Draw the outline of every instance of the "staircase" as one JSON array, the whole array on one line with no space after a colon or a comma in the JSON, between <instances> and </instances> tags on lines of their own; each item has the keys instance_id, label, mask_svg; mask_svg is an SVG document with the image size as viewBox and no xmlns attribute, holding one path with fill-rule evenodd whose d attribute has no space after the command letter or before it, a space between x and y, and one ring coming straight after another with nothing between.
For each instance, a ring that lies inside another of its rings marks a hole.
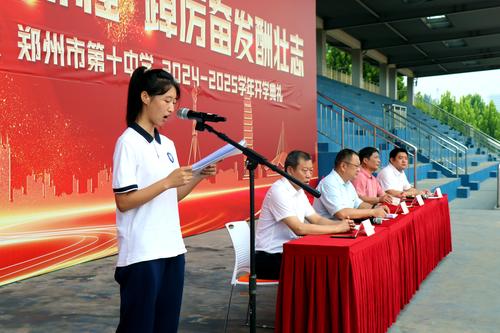
<instances>
[{"instance_id":1,"label":"staircase","mask_svg":"<svg viewBox=\"0 0 500 333\"><path fill-rule=\"evenodd\" d=\"M468 148L460 142L448 136L441 131L433 127L428 125L420 119L417 119L407 113L406 107L395 104L385 104L383 107L383 126L398 136L416 144L419 148L418 160L423 162L430 163L438 170L447 176L452 177L457 177L462 174L467 174L468 163L467 162Z\"/></svg>"},{"instance_id":2,"label":"staircase","mask_svg":"<svg viewBox=\"0 0 500 333\"><path fill-rule=\"evenodd\" d=\"M331 171L336 152L345 147L358 150L366 146L373 146L379 149L383 166L387 163L389 151L396 146L403 146L410 151L410 167L407 171L407 176L410 182L418 181L418 187L432 189L439 186L451 200L457 197L468 197L471 191L480 190L480 182L490 177L496 177L496 167L500 158L500 142L475 129L452 115L445 115L458 129L452 128L413 106L336 81L318 75L318 101L317 110L318 132L318 174L320 178ZM406 114L397 114L389 110L388 105L398 105L406 108ZM416 155L412 147L418 149Z\"/></svg>"},{"instance_id":3,"label":"staircase","mask_svg":"<svg viewBox=\"0 0 500 333\"><path fill-rule=\"evenodd\" d=\"M326 96L318 92L317 108L318 116L318 150L319 168L318 173L320 178L329 173L333 167L335 158L338 151L345 148L349 148L357 151L364 147L369 146L375 147L380 151L380 155L382 160L388 157L390 150L396 147L402 147L408 150L409 154L409 181L413 181L416 186L418 164L416 159L417 155L417 147L383 128L378 125L343 106Z\"/></svg>"},{"instance_id":4,"label":"staircase","mask_svg":"<svg viewBox=\"0 0 500 333\"><path fill-rule=\"evenodd\" d=\"M473 127L452 114L431 103L424 101L426 111L425 113L421 110L413 106L410 106L409 112L414 119L419 119L454 139L462 142L469 148L475 148L474 154L488 155L488 161L495 161L500 159L500 141Z\"/></svg>"}]
</instances>

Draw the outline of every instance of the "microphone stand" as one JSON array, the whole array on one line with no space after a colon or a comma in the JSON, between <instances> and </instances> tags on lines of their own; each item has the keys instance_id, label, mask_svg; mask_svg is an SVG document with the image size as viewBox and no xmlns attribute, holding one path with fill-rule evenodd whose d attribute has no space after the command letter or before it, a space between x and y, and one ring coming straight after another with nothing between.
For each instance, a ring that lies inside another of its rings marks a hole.
<instances>
[{"instance_id":1,"label":"microphone stand","mask_svg":"<svg viewBox=\"0 0 500 333\"><path fill-rule=\"evenodd\" d=\"M294 183L315 197L319 198L321 194L316 190L306 184L301 182L292 176L280 169L275 165L271 163L264 157L253 150L243 146L233 140L223 133L219 132L209 125L206 124L204 120L196 120L195 130L200 131L208 130L207 131L214 134L222 140L230 144L241 151L247 157L246 168L249 172L250 206L250 266L249 289L249 299L250 329L250 333L256 333L256 283L255 260L255 178L254 171L259 164L266 166L270 169Z\"/></svg>"}]
</instances>

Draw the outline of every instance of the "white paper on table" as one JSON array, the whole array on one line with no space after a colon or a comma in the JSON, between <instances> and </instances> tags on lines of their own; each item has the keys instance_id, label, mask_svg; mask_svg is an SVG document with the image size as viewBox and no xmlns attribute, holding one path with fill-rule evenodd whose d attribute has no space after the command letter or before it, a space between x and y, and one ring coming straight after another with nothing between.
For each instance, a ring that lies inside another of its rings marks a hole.
<instances>
[{"instance_id":1,"label":"white paper on table","mask_svg":"<svg viewBox=\"0 0 500 333\"><path fill-rule=\"evenodd\" d=\"M369 219L367 219L361 222L361 224L362 224L366 234L369 236L373 235L375 233L375 229L373 225L371 223Z\"/></svg>"},{"instance_id":2,"label":"white paper on table","mask_svg":"<svg viewBox=\"0 0 500 333\"><path fill-rule=\"evenodd\" d=\"M392 197L392 205L397 206L398 206L401 201L400 199L396 197Z\"/></svg>"},{"instance_id":3,"label":"white paper on table","mask_svg":"<svg viewBox=\"0 0 500 333\"><path fill-rule=\"evenodd\" d=\"M442 198L443 196L439 187L438 186L435 190L435 194L438 198Z\"/></svg>"},{"instance_id":4,"label":"white paper on table","mask_svg":"<svg viewBox=\"0 0 500 333\"><path fill-rule=\"evenodd\" d=\"M197 162L192 165L193 172L198 173L206 167L228 157L237 155L242 153L240 150L229 144L227 144L219 149L206 156L206 157ZM246 141L243 138L239 143L241 146L246 147L247 145Z\"/></svg>"},{"instance_id":5,"label":"white paper on table","mask_svg":"<svg viewBox=\"0 0 500 333\"><path fill-rule=\"evenodd\" d=\"M386 218L389 219L393 219L397 217L399 215L395 213L388 213L387 215L386 213Z\"/></svg>"},{"instance_id":6,"label":"white paper on table","mask_svg":"<svg viewBox=\"0 0 500 333\"><path fill-rule=\"evenodd\" d=\"M402 201L400 204L400 206L402 210L403 214L405 214L405 215L409 213L409 210L406 204L406 202Z\"/></svg>"},{"instance_id":7,"label":"white paper on table","mask_svg":"<svg viewBox=\"0 0 500 333\"><path fill-rule=\"evenodd\" d=\"M423 206L424 205L424 201L421 195L417 195L416 197L417 203L418 201L419 206Z\"/></svg>"}]
</instances>

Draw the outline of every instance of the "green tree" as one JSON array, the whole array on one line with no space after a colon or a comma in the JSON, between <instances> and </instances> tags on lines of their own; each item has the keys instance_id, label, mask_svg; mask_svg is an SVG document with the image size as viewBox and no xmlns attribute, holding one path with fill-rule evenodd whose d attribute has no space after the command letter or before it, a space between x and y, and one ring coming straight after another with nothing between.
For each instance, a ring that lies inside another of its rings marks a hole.
<instances>
[{"instance_id":1,"label":"green tree","mask_svg":"<svg viewBox=\"0 0 500 333\"><path fill-rule=\"evenodd\" d=\"M444 123L467 135L469 131L464 127L460 126L449 117L441 109L450 113L475 128L499 140L500 140L500 114L497 110L493 102L487 104L479 94L470 94L462 97L458 100L447 91L441 95L440 101L433 100L430 96L417 93L415 97L415 106ZM431 107L436 104L440 108Z\"/></svg>"},{"instance_id":2,"label":"green tree","mask_svg":"<svg viewBox=\"0 0 500 333\"><path fill-rule=\"evenodd\" d=\"M455 97L451 95L451 92L447 91L445 93L441 95L441 97L440 101L436 104L442 109L456 116L457 110L455 110L456 101ZM434 112L433 116L442 122L446 123L447 119L447 115L443 113L436 109L433 109L437 112Z\"/></svg>"},{"instance_id":3,"label":"green tree","mask_svg":"<svg viewBox=\"0 0 500 333\"><path fill-rule=\"evenodd\" d=\"M487 107L487 111L485 113L484 121L482 125L482 128L484 128L486 133L495 138L500 139L500 114L497 110L495 105L491 100Z\"/></svg>"},{"instance_id":4,"label":"green tree","mask_svg":"<svg viewBox=\"0 0 500 333\"><path fill-rule=\"evenodd\" d=\"M398 100L405 102L407 101L407 87L404 81L404 77L403 76L398 74L397 77L397 90Z\"/></svg>"},{"instance_id":5,"label":"green tree","mask_svg":"<svg viewBox=\"0 0 500 333\"><path fill-rule=\"evenodd\" d=\"M327 43L326 46L326 63L327 67L339 72L350 74L352 74L352 57L349 53L339 49ZM380 69L378 66L374 65L367 61L364 61L363 66L363 79L367 82L377 85L379 85L380 73ZM398 75L397 78L398 100L407 101L407 89L402 76Z\"/></svg>"},{"instance_id":6,"label":"green tree","mask_svg":"<svg viewBox=\"0 0 500 333\"><path fill-rule=\"evenodd\" d=\"M450 91L446 91L445 93L441 95L441 98L439 102L439 107L444 110L448 112L453 113L454 108L456 103L455 97L452 96Z\"/></svg>"},{"instance_id":7,"label":"green tree","mask_svg":"<svg viewBox=\"0 0 500 333\"><path fill-rule=\"evenodd\" d=\"M380 71L379 67L375 66L368 62L364 62L363 69L363 77L365 81L378 85L379 85L379 79Z\"/></svg>"},{"instance_id":8,"label":"green tree","mask_svg":"<svg viewBox=\"0 0 500 333\"><path fill-rule=\"evenodd\" d=\"M331 68L337 71L350 74L352 73L352 58L350 54L339 49L334 47L327 43L326 54L326 63L327 67Z\"/></svg>"}]
</instances>

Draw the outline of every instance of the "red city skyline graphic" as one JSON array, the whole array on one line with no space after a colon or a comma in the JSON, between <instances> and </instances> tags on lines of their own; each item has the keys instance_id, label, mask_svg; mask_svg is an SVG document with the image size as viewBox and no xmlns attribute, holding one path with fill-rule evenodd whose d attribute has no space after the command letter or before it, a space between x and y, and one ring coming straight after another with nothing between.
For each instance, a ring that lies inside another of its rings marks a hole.
<instances>
[{"instance_id":1,"label":"red city skyline graphic","mask_svg":"<svg viewBox=\"0 0 500 333\"><path fill-rule=\"evenodd\" d=\"M12 149L8 141L8 136L4 143L0 138L0 207L10 204L13 206L27 206L41 204L49 204L56 203L60 200L64 201L72 197L77 197L82 200L92 197L93 200L103 199L102 200L110 199L111 183L111 168L104 168L98 171L96 177L97 181L95 185L92 177L86 180L86 192L80 191L80 180L73 175L72 184L72 190L70 194L64 193L57 195L56 187L51 173L44 171L35 173L34 170L32 173L25 176L25 185L18 188L12 187L11 152Z\"/></svg>"},{"instance_id":2,"label":"red city skyline graphic","mask_svg":"<svg viewBox=\"0 0 500 333\"><path fill-rule=\"evenodd\" d=\"M100 202L113 201L112 194L111 181L112 171L111 167L104 167L96 172L96 182L93 177L81 180L72 174L71 190L69 193L64 192L58 193L54 180L54 176L48 171L33 171L25 177L24 185L13 187L12 182L12 148L8 137L0 134L0 207L8 205L15 206L27 206L41 204L51 205L60 202L67 204L67 200L87 201L91 200ZM237 182L248 179L244 167L245 156L239 162L235 161L232 167L226 170L219 169L216 175L211 179L205 180L198 186L198 190L213 187L226 188L234 186ZM243 104L243 127L242 134L249 148L253 149L253 111L250 97L244 95ZM282 167L286 156L284 130L284 125L282 125L279 138L276 156L270 161ZM198 133L194 128L193 120L193 132L188 163L191 164L201 159L200 148L198 140ZM257 179L278 176L266 168L259 166L256 173ZM192 92L193 104L193 109L196 109L197 94ZM85 190L82 190L81 182L85 182Z\"/></svg>"},{"instance_id":3,"label":"red city skyline graphic","mask_svg":"<svg viewBox=\"0 0 500 333\"><path fill-rule=\"evenodd\" d=\"M32 276L117 252L114 206L111 184L112 168L105 167L98 171L95 183L92 177L85 179L85 190L81 191L80 180L72 175L72 190L69 194L64 192L57 194L54 177L49 171L33 172L25 176L25 184L19 187L12 187L12 148L7 135L0 142L0 207L15 214L2 216L3 223L0 224L0 239L13 243L0 246L3 251L12 251L13 255L0 268L0 285L22 278ZM227 220L247 219L248 191L244 165L244 156L235 157L232 167L225 170L220 168L215 176L202 181L193 193L179 204L183 231L185 236L203 232L222 226ZM259 166L256 173L256 200L259 206L269 185L274 181L276 174L268 174L268 170ZM253 125L251 121L252 107L250 98L243 98L243 136L253 147ZM278 152L283 144L284 132L280 133ZM193 135L193 144L200 149L197 137ZM228 211L227 206L231 201L236 209ZM34 211L30 214L23 214L27 207ZM201 157L189 156L194 163ZM281 153L274 159L279 159Z\"/></svg>"},{"instance_id":4,"label":"red city skyline graphic","mask_svg":"<svg viewBox=\"0 0 500 333\"><path fill-rule=\"evenodd\" d=\"M113 144L124 129L128 82L133 69L140 65L165 69L173 74L182 86L180 104L192 104L192 109L220 114L229 120L215 127L237 141L244 138L249 146L281 166L288 147L313 152L316 139L311 135L301 135L315 130L315 43L314 18L314 6L304 1L290 6L286 16L276 17L273 13L286 4L283 0L268 2L263 6L257 3L226 0L219 3L199 2L205 13L179 7L179 1L171 3L176 6L177 34L167 35L160 27L161 15L152 13L160 4L145 7L143 0L121 1L101 12L88 1L89 8L70 1L67 6L60 2L7 0L1 5L2 19L0 26L0 157L0 285L116 253L115 206L111 183ZM219 162L216 175L203 181L179 206L183 235L187 236L221 228L227 221L248 219L248 182L243 155ZM160 130L176 143L180 164L191 164L225 144L210 133L194 131L191 121L170 121ZM256 207L258 211L267 189L277 176L259 165L256 171ZM212 14L211 7L219 5L233 13L227 17L220 11ZM218 22L229 28L223 31L211 24ZM225 34L212 40L214 32Z\"/></svg>"}]
</instances>

